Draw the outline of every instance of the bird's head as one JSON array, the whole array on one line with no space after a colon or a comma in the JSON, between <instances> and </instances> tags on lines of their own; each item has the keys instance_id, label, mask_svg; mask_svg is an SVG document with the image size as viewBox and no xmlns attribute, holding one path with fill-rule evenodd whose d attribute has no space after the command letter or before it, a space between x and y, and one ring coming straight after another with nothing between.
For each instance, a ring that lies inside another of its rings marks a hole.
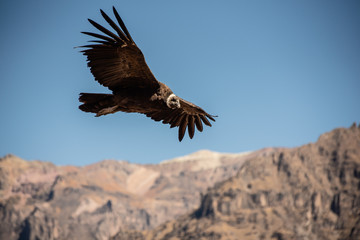
<instances>
[{"instance_id":1,"label":"bird's head","mask_svg":"<svg viewBox=\"0 0 360 240\"><path fill-rule=\"evenodd\" d=\"M180 108L180 101L178 97L174 94L172 94L174 93L170 94L168 98L166 99L166 103L169 108L174 109Z\"/></svg>"}]
</instances>

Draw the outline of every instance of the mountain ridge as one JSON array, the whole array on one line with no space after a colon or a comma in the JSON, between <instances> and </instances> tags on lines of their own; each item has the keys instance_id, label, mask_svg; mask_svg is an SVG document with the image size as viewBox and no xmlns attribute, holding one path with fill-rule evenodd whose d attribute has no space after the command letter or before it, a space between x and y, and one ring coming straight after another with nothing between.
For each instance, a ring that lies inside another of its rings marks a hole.
<instances>
[{"instance_id":1,"label":"mountain ridge","mask_svg":"<svg viewBox=\"0 0 360 240\"><path fill-rule=\"evenodd\" d=\"M207 155L203 160L199 154L195 161L177 162L169 162L165 164L133 164L126 161L106 160L80 167L76 166L57 166L49 162L23 160L13 155L8 155L0 159L0 219L8 221L10 225L0 229L0 238L16 239L26 233L31 236L59 239L105 239L115 234L121 228L140 230L150 229L166 221L181 215L195 208L200 200L200 192L204 191L218 181L224 180L236 173L246 157L239 154L223 155L219 153L213 158ZM206 160L218 162L210 167L203 164ZM43 229L43 233L46 237L40 234L39 226Z\"/></svg>"},{"instance_id":2,"label":"mountain ridge","mask_svg":"<svg viewBox=\"0 0 360 240\"><path fill-rule=\"evenodd\" d=\"M142 240L173 239L274 239L278 240L287 239L346 239L351 240L360 239L360 128L354 124L349 128L339 128L321 135L315 143L309 143L297 148L283 149L265 156L257 156L244 163L237 174L227 180L217 183L202 195L199 207L190 213L183 215L175 220L168 221L151 230L140 232L122 230L111 239L115 240L126 239Z\"/></svg>"},{"instance_id":3,"label":"mountain ridge","mask_svg":"<svg viewBox=\"0 0 360 240\"><path fill-rule=\"evenodd\" d=\"M233 154L216 153L207 150L176 158L160 164L147 165L133 164L125 161L107 160L81 167L71 166L57 166L49 162L23 160L13 155L8 155L0 160L0 239L139 239L143 240L170 239L351 239L360 239L360 126L353 125L349 128L339 128L321 135L316 142L307 144L294 148L267 148L247 153Z\"/></svg>"}]
</instances>

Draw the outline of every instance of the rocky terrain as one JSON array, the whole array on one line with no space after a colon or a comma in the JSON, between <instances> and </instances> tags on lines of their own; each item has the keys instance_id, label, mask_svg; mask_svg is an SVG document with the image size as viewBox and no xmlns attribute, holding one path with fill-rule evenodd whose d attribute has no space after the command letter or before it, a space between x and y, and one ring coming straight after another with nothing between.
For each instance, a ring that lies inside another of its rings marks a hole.
<instances>
[{"instance_id":1,"label":"rocky terrain","mask_svg":"<svg viewBox=\"0 0 360 240\"><path fill-rule=\"evenodd\" d=\"M167 221L175 218L195 209L200 204L200 193L205 192L207 188L236 174L245 160L258 155L263 155L276 150L270 149L265 149L260 151L237 154L223 154L207 151L200 151L190 155L166 161L156 165L145 165L133 164L123 161L107 160L83 167L67 166L56 166L48 162L23 160L11 154L0 159L0 239L107 239L117 233L120 229L137 230L144 230L151 229Z\"/></svg>"},{"instance_id":2,"label":"rocky terrain","mask_svg":"<svg viewBox=\"0 0 360 240\"><path fill-rule=\"evenodd\" d=\"M153 165L139 165L122 161L108 160L82 167L66 166L56 166L50 163L37 161L26 161L10 154L0 159L0 239L150 239L293 239L360 239L360 127L354 125L349 128L339 128L320 136L317 142L291 149L273 148L238 154L224 154L207 151L202 151Z\"/></svg>"},{"instance_id":3,"label":"rocky terrain","mask_svg":"<svg viewBox=\"0 0 360 240\"><path fill-rule=\"evenodd\" d=\"M323 134L316 143L303 146L298 148L286 149L268 155L258 156L247 160L235 176L210 188L202 197L200 206L194 211L175 220L164 223L153 230L141 233L128 231L121 231L112 239L250 239L274 239L278 240L287 239L344 239L355 240L360 239L360 128L354 124L350 129L336 129L331 132Z\"/></svg>"}]
</instances>

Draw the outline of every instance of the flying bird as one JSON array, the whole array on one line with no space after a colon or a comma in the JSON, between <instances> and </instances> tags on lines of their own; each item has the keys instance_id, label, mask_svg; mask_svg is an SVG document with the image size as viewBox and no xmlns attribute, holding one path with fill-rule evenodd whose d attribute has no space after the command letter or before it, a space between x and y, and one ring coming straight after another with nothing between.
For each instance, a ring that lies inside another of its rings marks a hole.
<instances>
[{"instance_id":1,"label":"flying bird","mask_svg":"<svg viewBox=\"0 0 360 240\"><path fill-rule=\"evenodd\" d=\"M102 16L115 32L110 31L89 18L88 20L91 24L105 35L89 32L81 32L97 39L91 40L91 44L82 46L85 49L81 51L87 58L88 66L96 81L111 90L113 94L89 93L80 93L79 101L83 104L78 107L81 111L95 113L96 117L121 111L129 113L134 112L141 113L156 121L161 121L165 124L170 124L170 128L178 127L178 140L182 140L187 128L190 139L194 138L195 126L201 133L203 130L203 123L208 126L212 126L209 120L215 121L214 116L209 114L199 107L192 103L181 98L174 94L170 88L156 79L147 65L144 56L133 40L130 34L114 6L113 12L117 21L118 25L104 12L100 10Z\"/></svg>"}]
</instances>

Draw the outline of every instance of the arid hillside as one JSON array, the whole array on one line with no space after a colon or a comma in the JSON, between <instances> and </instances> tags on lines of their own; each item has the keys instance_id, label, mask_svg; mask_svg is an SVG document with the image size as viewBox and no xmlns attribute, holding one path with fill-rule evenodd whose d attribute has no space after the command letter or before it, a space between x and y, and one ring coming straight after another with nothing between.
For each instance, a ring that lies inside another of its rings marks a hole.
<instances>
[{"instance_id":1,"label":"arid hillside","mask_svg":"<svg viewBox=\"0 0 360 240\"><path fill-rule=\"evenodd\" d=\"M260 155L247 159L235 176L212 187L202 197L200 206L194 211L159 226L153 230L140 233L133 231L120 231L113 239L221 239L226 240L235 239L274 239L278 240L289 239L343 239L351 240L360 239L360 128L355 125L348 129L343 128L321 135L316 143L308 144L298 148L286 149L266 155Z\"/></svg>"},{"instance_id":2,"label":"arid hillside","mask_svg":"<svg viewBox=\"0 0 360 240\"><path fill-rule=\"evenodd\" d=\"M320 136L317 142L294 148L268 148L257 151L235 154L218 153L205 150L152 165L133 164L123 161L107 160L83 167L67 166L56 166L48 162L24 160L12 155L8 155L0 159L0 239L140 239L144 240L167 239L304 239L360 239L360 128L354 125L349 128L339 128Z\"/></svg>"},{"instance_id":3,"label":"arid hillside","mask_svg":"<svg viewBox=\"0 0 360 240\"><path fill-rule=\"evenodd\" d=\"M133 164L123 161L107 160L84 167L66 166L56 166L48 162L23 160L11 154L0 159L0 239L36 238L43 239L107 239L117 233L120 229L147 230L173 219L195 209L200 204L200 194L217 182L225 180L236 174L246 159L259 155L265 155L277 150L271 149L265 149L260 151L236 154L222 154L209 151L200 151L190 155L169 160L156 165L143 165Z\"/></svg>"}]
</instances>

